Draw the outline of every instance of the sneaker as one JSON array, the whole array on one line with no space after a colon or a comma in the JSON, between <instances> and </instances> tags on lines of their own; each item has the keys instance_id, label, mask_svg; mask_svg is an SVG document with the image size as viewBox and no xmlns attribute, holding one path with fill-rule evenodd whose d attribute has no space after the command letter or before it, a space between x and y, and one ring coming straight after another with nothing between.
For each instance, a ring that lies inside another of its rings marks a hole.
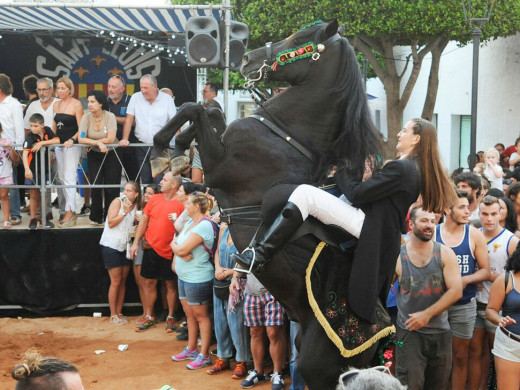
<instances>
[{"instance_id":1,"label":"sneaker","mask_svg":"<svg viewBox=\"0 0 520 390\"><path fill-rule=\"evenodd\" d=\"M233 371L232 375L232 379L240 379L244 378L247 374L247 368L245 362L239 362L241 363L237 363L234 370Z\"/></svg>"},{"instance_id":2,"label":"sneaker","mask_svg":"<svg viewBox=\"0 0 520 390\"><path fill-rule=\"evenodd\" d=\"M206 371L210 375L215 375L230 369L230 366L229 361L219 358L216 362L211 368Z\"/></svg>"},{"instance_id":3,"label":"sneaker","mask_svg":"<svg viewBox=\"0 0 520 390\"><path fill-rule=\"evenodd\" d=\"M212 364L211 358L209 356L205 357L201 354L198 354L195 360L185 366L190 370L194 370L209 366Z\"/></svg>"},{"instance_id":4,"label":"sneaker","mask_svg":"<svg viewBox=\"0 0 520 390\"><path fill-rule=\"evenodd\" d=\"M15 226L16 225L20 225L21 223L21 217L11 217L11 225Z\"/></svg>"},{"instance_id":5,"label":"sneaker","mask_svg":"<svg viewBox=\"0 0 520 390\"><path fill-rule=\"evenodd\" d=\"M29 223L28 228L30 230L36 230L37 228L37 220L36 218L32 218Z\"/></svg>"},{"instance_id":6,"label":"sneaker","mask_svg":"<svg viewBox=\"0 0 520 390\"><path fill-rule=\"evenodd\" d=\"M185 332L183 332L179 333L176 337L177 340L183 341L187 341L188 339L188 333L187 328Z\"/></svg>"},{"instance_id":7,"label":"sneaker","mask_svg":"<svg viewBox=\"0 0 520 390\"><path fill-rule=\"evenodd\" d=\"M240 386L243 388L251 388L258 383L264 382L265 381L265 377L263 374L259 374L256 370L253 370L249 372L249 374L246 379L241 382Z\"/></svg>"},{"instance_id":8,"label":"sneaker","mask_svg":"<svg viewBox=\"0 0 520 390\"><path fill-rule=\"evenodd\" d=\"M79 216L86 216L90 214L91 210L91 206L87 204L84 204L81 209L78 215Z\"/></svg>"},{"instance_id":9,"label":"sneaker","mask_svg":"<svg viewBox=\"0 0 520 390\"><path fill-rule=\"evenodd\" d=\"M165 328L167 333L171 333L175 331L176 327L175 326L175 321L174 317L168 316L167 315Z\"/></svg>"},{"instance_id":10,"label":"sneaker","mask_svg":"<svg viewBox=\"0 0 520 390\"><path fill-rule=\"evenodd\" d=\"M146 330L150 328L155 325L155 321L149 316L145 316L140 322L135 329L136 332L141 332Z\"/></svg>"},{"instance_id":11,"label":"sneaker","mask_svg":"<svg viewBox=\"0 0 520 390\"><path fill-rule=\"evenodd\" d=\"M277 372L273 372L272 376L271 374L272 390L283 390L284 388L284 380L282 376Z\"/></svg>"},{"instance_id":12,"label":"sneaker","mask_svg":"<svg viewBox=\"0 0 520 390\"><path fill-rule=\"evenodd\" d=\"M104 226L104 224L105 223L101 222L90 220L90 223L88 223L92 226Z\"/></svg>"},{"instance_id":13,"label":"sneaker","mask_svg":"<svg viewBox=\"0 0 520 390\"><path fill-rule=\"evenodd\" d=\"M190 360L196 359L198 356L198 350L194 349L196 350L191 351L186 347L185 347L182 352L176 355L172 355L171 358L173 361L177 361L177 362L181 361Z\"/></svg>"},{"instance_id":14,"label":"sneaker","mask_svg":"<svg viewBox=\"0 0 520 390\"><path fill-rule=\"evenodd\" d=\"M54 223L53 223L49 220L47 219L45 223L46 228L53 228L55 227Z\"/></svg>"},{"instance_id":15,"label":"sneaker","mask_svg":"<svg viewBox=\"0 0 520 390\"><path fill-rule=\"evenodd\" d=\"M24 205L26 206L21 207L21 212L26 213L30 213L30 206L28 205Z\"/></svg>"}]
</instances>

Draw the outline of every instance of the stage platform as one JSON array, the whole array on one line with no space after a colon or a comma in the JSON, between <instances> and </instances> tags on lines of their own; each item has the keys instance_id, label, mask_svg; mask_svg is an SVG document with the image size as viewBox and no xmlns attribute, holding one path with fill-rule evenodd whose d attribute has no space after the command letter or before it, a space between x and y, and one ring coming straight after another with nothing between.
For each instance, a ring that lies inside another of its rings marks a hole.
<instances>
[{"instance_id":1,"label":"stage platform","mask_svg":"<svg viewBox=\"0 0 520 390\"><path fill-rule=\"evenodd\" d=\"M77 226L70 228L61 228L28 230L29 215L22 213L22 224L0 232L0 309L19 306L40 314L46 315L76 307L79 305L106 306L109 278L102 259L99 244L103 226L91 226L88 216L78 217ZM127 278L127 290L125 302L139 302L137 290L132 271ZM57 222L57 210L53 209L53 223Z\"/></svg>"}]
</instances>

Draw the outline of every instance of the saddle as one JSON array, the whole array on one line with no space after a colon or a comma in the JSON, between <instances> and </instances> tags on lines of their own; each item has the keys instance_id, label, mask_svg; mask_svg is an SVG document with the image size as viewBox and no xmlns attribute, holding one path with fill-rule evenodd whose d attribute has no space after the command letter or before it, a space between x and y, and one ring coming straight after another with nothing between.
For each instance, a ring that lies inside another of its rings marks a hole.
<instances>
[{"instance_id":1,"label":"saddle","mask_svg":"<svg viewBox=\"0 0 520 390\"><path fill-rule=\"evenodd\" d=\"M308 302L317 320L320 324L328 337L336 346L344 358L352 357L366 350L382 339L396 332L387 312L379 300L376 306L376 323L371 323L362 319L351 310L348 303L348 277L356 248L357 239L338 227L324 225L315 218L309 217L289 240L289 244L282 249L288 256L295 272L305 277ZM281 184L274 187L267 192L264 196L262 207L262 214L264 225L269 226L285 205L290 195L297 186ZM312 235L314 239L309 239L308 235Z\"/></svg>"}]
</instances>

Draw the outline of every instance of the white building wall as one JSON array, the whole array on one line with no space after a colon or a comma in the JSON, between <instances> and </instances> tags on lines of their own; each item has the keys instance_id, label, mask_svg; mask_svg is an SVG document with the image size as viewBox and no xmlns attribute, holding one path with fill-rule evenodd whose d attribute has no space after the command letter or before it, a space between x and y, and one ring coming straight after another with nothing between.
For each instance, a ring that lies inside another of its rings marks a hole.
<instances>
[{"instance_id":1,"label":"white building wall","mask_svg":"<svg viewBox=\"0 0 520 390\"><path fill-rule=\"evenodd\" d=\"M477 126L477 150L484 150L501 141L507 146L513 144L520 133L520 33L515 36L493 40L480 48L479 75L479 92ZM438 94L434 112L437 116L437 124L442 156L445 165L451 170L458 166L460 115L471 115L472 44L461 48L454 42L450 42L443 53L440 65ZM431 58L428 54L424 59L420 75L403 116L404 121L421 115L427 86ZM374 115L376 110L380 110L382 134L387 135L385 92L379 79L372 79L367 81L367 92L378 98L369 102ZM396 47L395 52L396 59L403 58L410 52L408 47ZM397 65L404 66L404 61L399 61Z\"/></svg>"}]
</instances>

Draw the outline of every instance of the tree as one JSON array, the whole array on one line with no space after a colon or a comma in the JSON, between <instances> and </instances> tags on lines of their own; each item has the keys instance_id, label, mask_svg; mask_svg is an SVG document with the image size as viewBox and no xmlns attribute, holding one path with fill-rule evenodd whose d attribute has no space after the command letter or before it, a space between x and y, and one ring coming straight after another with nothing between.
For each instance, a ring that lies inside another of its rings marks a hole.
<instances>
[{"instance_id":1,"label":"tree","mask_svg":"<svg viewBox=\"0 0 520 390\"><path fill-rule=\"evenodd\" d=\"M248 24L250 29L250 49L262 46L267 42L281 40L303 26L318 19L329 20L335 18L345 27L345 32L354 48L367 58L375 74L385 87L387 107L388 141L386 148L388 157L394 153L398 135L403 123L403 112L415 86L426 55L431 54L432 59L429 71L429 81L422 114L422 118L431 119L435 105L439 81L438 77L439 67L443 51L450 40L456 41L463 45L471 40L471 28L465 21L461 2L457 0L319 0L315 1L297 0L282 0L274 2L270 0L236 0L234 12L235 18ZM504 0L496 2L490 21L483 27L482 38L483 42L493 38L509 36L520 30L520 0ZM480 17L479 13L486 8L490 0L470 0L474 9L473 17ZM394 50L396 46L406 46L410 48L410 53L405 59L395 59ZM398 66L402 60L405 66Z\"/></svg>"}]
</instances>

